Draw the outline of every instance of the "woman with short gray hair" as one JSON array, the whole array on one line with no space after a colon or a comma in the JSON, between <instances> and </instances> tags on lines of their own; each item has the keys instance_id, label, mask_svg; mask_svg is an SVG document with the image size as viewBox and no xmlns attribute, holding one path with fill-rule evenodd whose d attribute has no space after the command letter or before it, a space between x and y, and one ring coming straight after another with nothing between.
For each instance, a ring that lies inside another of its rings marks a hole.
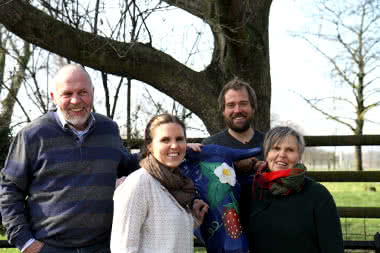
<instances>
[{"instance_id":1,"label":"woman with short gray hair","mask_svg":"<svg viewBox=\"0 0 380 253\"><path fill-rule=\"evenodd\" d=\"M344 253L344 248L340 220L334 200L328 190L322 185L305 176L306 167L302 163L302 157L305 147L303 136L293 129L285 126L280 126L272 129L265 134L264 147L265 165L261 166L258 170L253 181L252 194L252 200L250 204L250 214L247 234L249 241L250 251L256 253L285 252L332 253Z\"/></svg>"}]
</instances>

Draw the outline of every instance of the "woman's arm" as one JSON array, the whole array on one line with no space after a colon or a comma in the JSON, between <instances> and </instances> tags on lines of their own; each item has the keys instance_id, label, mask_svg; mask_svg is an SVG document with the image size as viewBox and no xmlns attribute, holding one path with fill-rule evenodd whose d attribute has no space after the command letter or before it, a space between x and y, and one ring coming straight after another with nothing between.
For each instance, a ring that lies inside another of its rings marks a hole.
<instances>
[{"instance_id":1,"label":"woman's arm","mask_svg":"<svg viewBox=\"0 0 380 253\"><path fill-rule=\"evenodd\" d=\"M317 233L318 239L319 248L321 253L343 253L344 251L343 239L340 220L337 210L335 202L332 196L326 188L322 185L318 184L319 188L318 193L316 200L315 219L315 225Z\"/></svg>"},{"instance_id":2,"label":"woman's arm","mask_svg":"<svg viewBox=\"0 0 380 253\"><path fill-rule=\"evenodd\" d=\"M148 198L149 198L148 190L150 189L146 176L141 174L132 174L117 188L114 194L114 212L111 239L111 251L114 253L133 253L138 252L141 236L140 232L148 212L149 202Z\"/></svg>"}]
</instances>

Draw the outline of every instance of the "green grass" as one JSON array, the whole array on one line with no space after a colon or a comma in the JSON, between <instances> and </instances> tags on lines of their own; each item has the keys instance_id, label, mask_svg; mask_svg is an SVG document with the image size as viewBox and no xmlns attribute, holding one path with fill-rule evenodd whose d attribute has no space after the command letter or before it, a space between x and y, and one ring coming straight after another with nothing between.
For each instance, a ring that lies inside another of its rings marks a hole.
<instances>
[{"instance_id":1,"label":"green grass","mask_svg":"<svg viewBox=\"0 0 380 253\"><path fill-rule=\"evenodd\" d=\"M342 207L380 207L380 183L323 183L329 190L333 196L337 206ZM341 218L343 234L345 240L373 240L373 237L376 232L380 232L380 220L378 219ZM0 253L15 253L20 251L14 249L0 249ZM206 253L206 251L202 248L195 248L194 253ZM369 251L350 251L353 252L371 252ZM4 237L0 237L1 241L5 239ZM376 192L373 191L373 187L376 188Z\"/></svg>"},{"instance_id":2,"label":"green grass","mask_svg":"<svg viewBox=\"0 0 380 253\"><path fill-rule=\"evenodd\" d=\"M337 206L352 207L380 207L380 183L323 183L329 190L333 196ZM371 189L376 189L376 191L371 191Z\"/></svg>"},{"instance_id":3,"label":"green grass","mask_svg":"<svg viewBox=\"0 0 380 253\"><path fill-rule=\"evenodd\" d=\"M323 183L329 190L333 196L337 206L342 207L380 207L380 183ZM345 240L373 240L376 232L380 232L380 219L356 218L341 218L343 235Z\"/></svg>"},{"instance_id":4,"label":"green grass","mask_svg":"<svg viewBox=\"0 0 380 253\"><path fill-rule=\"evenodd\" d=\"M17 249L14 248L10 249L0 249L0 253L19 253L21 252ZM0 240L6 240L6 236L4 236L0 235Z\"/></svg>"}]
</instances>

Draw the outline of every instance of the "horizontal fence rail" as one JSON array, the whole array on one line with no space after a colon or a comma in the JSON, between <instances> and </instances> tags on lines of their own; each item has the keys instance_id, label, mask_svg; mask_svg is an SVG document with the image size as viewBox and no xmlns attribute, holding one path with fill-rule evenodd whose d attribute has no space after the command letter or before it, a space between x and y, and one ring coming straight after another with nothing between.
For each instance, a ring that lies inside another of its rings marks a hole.
<instances>
[{"instance_id":1,"label":"horizontal fence rail","mask_svg":"<svg viewBox=\"0 0 380 253\"><path fill-rule=\"evenodd\" d=\"M363 135L359 136L351 135L333 135L329 136L304 136L306 146L310 147L313 146L355 146L376 145L380 145L380 135Z\"/></svg>"},{"instance_id":2,"label":"horizontal fence rail","mask_svg":"<svg viewBox=\"0 0 380 253\"><path fill-rule=\"evenodd\" d=\"M351 135L331 135L327 136L304 136L306 147L325 146L359 146L376 145L380 145L380 135L363 135L359 136ZM124 139L125 143L128 148L135 149L139 149L143 143L143 139L132 139L128 140ZM187 143L201 143L204 138L187 138Z\"/></svg>"},{"instance_id":3,"label":"horizontal fence rail","mask_svg":"<svg viewBox=\"0 0 380 253\"><path fill-rule=\"evenodd\" d=\"M16 247L8 243L8 241L4 240L0 240L0 248L14 248Z\"/></svg>"},{"instance_id":4,"label":"horizontal fence rail","mask_svg":"<svg viewBox=\"0 0 380 253\"><path fill-rule=\"evenodd\" d=\"M337 207L339 215L342 218L380 218L380 208L378 207Z\"/></svg>"},{"instance_id":5,"label":"horizontal fence rail","mask_svg":"<svg viewBox=\"0 0 380 253\"><path fill-rule=\"evenodd\" d=\"M323 182L380 182L380 171L308 171L307 170L306 175L310 177L316 181Z\"/></svg>"}]
</instances>

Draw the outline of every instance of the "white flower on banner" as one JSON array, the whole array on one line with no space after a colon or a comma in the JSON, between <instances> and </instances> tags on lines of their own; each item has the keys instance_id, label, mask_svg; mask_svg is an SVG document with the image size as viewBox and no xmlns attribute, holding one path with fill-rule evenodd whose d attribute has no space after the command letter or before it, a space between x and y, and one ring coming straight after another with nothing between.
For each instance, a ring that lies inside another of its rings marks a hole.
<instances>
[{"instance_id":1,"label":"white flower on banner","mask_svg":"<svg viewBox=\"0 0 380 253\"><path fill-rule=\"evenodd\" d=\"M227 183L233 186L236 184L236 175L234 169L229 166L228 164L224 163L221 164L221 165L217 167L214 171L214 174L217 175L221 183Z\"/></svg>"}]
</instances>

